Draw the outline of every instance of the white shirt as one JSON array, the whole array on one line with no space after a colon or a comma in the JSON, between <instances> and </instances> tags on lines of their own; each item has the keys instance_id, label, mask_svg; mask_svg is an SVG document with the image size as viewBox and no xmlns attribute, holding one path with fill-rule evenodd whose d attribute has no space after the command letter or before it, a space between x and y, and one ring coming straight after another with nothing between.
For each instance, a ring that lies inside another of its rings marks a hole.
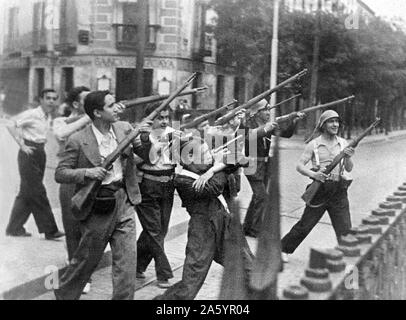
<instances>
[{"instance_id":1,"label":"white shirt","mask_svg":"<svg viewBox=\"0 0 406 320\"><path fill-rule=\"evenodd\" d=\"M176 164L171 158L170 152L172 152L169 141L167 139L169 134L175 131L172 127L166 127L165 131L157 135L157 130L153 130L150 135L150 140L152 144L149 156L150 156L150 161L152 165L144 164L142 165L142 169L154 171L165 170L171 170Z\"/></svg>"},{"instance_id":2,"label":"white shirt","mask_svg":"<svg viewBox=\"0 0 406 320\"><path fill-rule=\"evenodd\" d=\"M319 166L322 170L328 166L338 154L348 146L348 142L344 139L340 137L336 136L332 142L325 141L321 135L310 142L306 147L302 157L303 157L308 161L312 161L313 168L317 169ZM340 164L333 169L332 173L339 175L340 173ZM349 175L346 171L343 175L348 179Z\"/></svg>"},{"instance_id":3,"label":"white shirt","mask_svg":"<svg viewBox=\"0 0 406 320\"><path fill-rule=\"evenodd\" d=\"M116 149L118 145L116 136L111 126L110 130L108 134L104 135L92 124L91 126L96 138L98 145L99 151L103 161ZM121 181L123 177L123 172L121 162L119 157L113 164L112 169L108 173L105 178L102 182L102 185L106 185L114 182Z\"/></svg>"},{"instance_id":4,"label":"white shirt","mask_svg":"<svg viewBox=\"0 0 406 320\"><path fill-rule=\"evenodd\" d=\"M51 117L46 115L40 105L39 107L32 109L27 110L16 116L14 119L16 127L21 130L21 134L23 139L36 143L46 143L47 139L47 134L50 129L52 120Z\"/></svg>"}]
</instances>

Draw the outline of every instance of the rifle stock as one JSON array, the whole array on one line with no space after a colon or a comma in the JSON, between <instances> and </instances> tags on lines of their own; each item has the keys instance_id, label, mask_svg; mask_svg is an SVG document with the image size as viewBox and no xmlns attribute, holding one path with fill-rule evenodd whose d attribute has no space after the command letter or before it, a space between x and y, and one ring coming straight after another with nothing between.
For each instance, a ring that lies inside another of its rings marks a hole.
<instances>
[{"instance_id":1,"label":"rifle stock","mask_svg":"<svg viewBox=\"0 0 406 320\"><path fill-rule=\"evenodd\" d=\"M72 198L72 211L79 220L85 219L89 214L93 206L96 195L102 181L92 180L79 190ZM140 133L140 129L138 128L132 131L124 140L120 142L118 146L105 160L102 165L103 169L109 169L124 151ZM160 111L167 107L194 79L198 75L195 72L185 83L172 94L156 109L148 116L143 121L152 121L158 115Z\"/></svg>"},{"instance_id":2,"label":"rifle stock","mask_svg":"<svg viewBox=\"0 0 406 320\"><path fill-rule=\"evenodd\" d=\"M322 185L322 182L314 180L306 190L302 196L302 199L305 201L306 205L310 205L314 197ZM375 122L371 124L368 128L352 141L350 142L348 146L353 148L357 147L361 140L367 136L379 123L381 119L377 118ZM340 163L345 156L344 151L341 151L333 160L323 171L324 174L330 174L335 167Z\"/></svg>"},{"instance_id":3,"label":"rifle stock","mask_svg":"<svg viewBox=\"0 0 406 320\"><path fill-rule=\"evenodd\" d=\"M218 119L215 123L216 126L225 124L235 116L237 112L243 109L247 109L251 107L263 99L267 97L273 93L281 89L292 82L299 79L305 75L306 73L307 75L307 69L304 69L304 70L295 75L279 84L275 87L268 90L253 98L244 104L240 106L239 106L224 116Z\"/></svg>"}]
</instances>

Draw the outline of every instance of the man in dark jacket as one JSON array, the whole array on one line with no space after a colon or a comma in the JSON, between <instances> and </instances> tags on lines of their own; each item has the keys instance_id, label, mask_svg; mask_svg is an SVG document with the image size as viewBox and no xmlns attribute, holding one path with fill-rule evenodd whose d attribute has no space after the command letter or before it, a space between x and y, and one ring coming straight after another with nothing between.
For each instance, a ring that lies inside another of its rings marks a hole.
<instances>
[{"instance_id":1,"label":"man in dark jacket","mask_svg":"<svg viewBox=\"0 0 406 320\"><path fill-rule=\"evenodd\" d=\"M175 176L174 183L184 206L190 215L186 256L182 276L182 280L171 287L162 295L156 299L171 300L191 300L195 298L204 282L213 260L222 265L224 261L224 242L230 223L230 216L222 202L219 198L222 193L227 182L226 174L222 171L226 166L218 160L223 158L221 154L214 159L207 144L197 136L181 146L181 157L182 171ZM246 261L251 261L252 257L246 250Z\"/></svg>"},{"instance_id":2,"label":"man in dark jacket","mask_svg":"<svg viewBox=\"0 0 406 320\"><path fill-rule=\"evenodd\" d=\"M252 189L253 195L246 214L244 224L244 235L256 238L258 236L263 217L263 210L265 202L266 192L266 188L268 181L269 174L267 171L267 163L270 159L271 138L276 129L280 129L280 137L289 138L293 135L296 127L297 119L305 117L303 113L298 113L298 118L292 121L281 129L276 122L270 121L271 119L269 104L266 100L262 100L250 110L251 112L246 126L241 127L245 130L245 155L250 158L250 164L245 170L245 174L249 182Z\"/></svg>"},{"instance_id":3,"label":"man in dark jacket","mask_svg":"<svg viewBox=\"0 0 406 320\"><path fill-rule=\"evenodd\" d=\"M93 273L102 257L107 244L110 243L112 253L113 299L130 300L134 298L135 285L136 251L136 230L134 206L140 202L141 198L136 177L136 168L134 162L134 155L130 146L114 163L109 171L102 167L103 159L109 156L126 137L132 129L130 124L118 121L122 107L115 103L115 98L107 91L96 91L88 94L85 100L84 109L92 121L90 125L69 137L55 173L55 178L58 183L76 184L76 191L92 180L98 180L102 182L91 211L87 214L73 212L76 218L80 220L80 226L82 233L80 242L67 269L59 279L59 286L54 292L57 299L62 300L70 300L79 299L83 289Z\"/></svg>"}]
</instances>

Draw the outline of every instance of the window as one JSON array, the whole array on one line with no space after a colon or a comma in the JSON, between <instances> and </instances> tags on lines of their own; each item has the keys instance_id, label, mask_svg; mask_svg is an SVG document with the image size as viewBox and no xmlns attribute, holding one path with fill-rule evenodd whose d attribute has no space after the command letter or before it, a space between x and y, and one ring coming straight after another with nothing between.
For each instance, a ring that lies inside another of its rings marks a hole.
<instances>
[{"instance_id":1,"label":"window","mask_svg":"<svg viewBox=\"0 0 406 320\"><path fill-rule=\"evenodd\" d=\"M68 67L66 68L62 68L61 83L61 96L67 97L66 96L66 95L69 91L73 89L74 85L74 68Z\"/></svg>"},{"instance_id":2,"label":"window","mask_svg":"<svg viewBox=\"0 0 406 320\"><path fill-rule=\"evenodd\" d=\"M78 36L78 30L77 15L76 1L66 0L60 0L60 6L59 23L60 33L59 37L60 47L55 49L63 51L66 50L71 49L76 47L77 40Z\"/></svg>"},{"instance_id":3,"label":"window","mask_svg":"<svg viewBox=\"0 0 406 320\"><path fill-rule=\"evenodd\" d=\"M35 3L34 4L33 25L33 47L34 51L40 49L42 44L46 46L46 41L45 24L44 20L45 14L45 3L43 2L37 2Z\"/></svg>"},{"instance_id":4,"label":"window","mask_svg":"<svg viewBox=\"0 0 406 320\"><path fill-rule=\"evenodd\" d=\"M234 98L240 102L246 101L245 100L245 79L241 77L235 77L234 88Z\"/></svg>"},{"instance_id":5,"label":"window","mask_svg":"<svg viewBox=\"0 0 406 320\"><path fill-rule=\"evenodd\" d=\"M19 8L17 7L11 7L13 8L9 8L8 27L8 47L12 49L14 49L14 43L18 36L18 16Z\"/></svg>"},{"instance_id":6,"label":"window","mask_svg":"<svg viewBox=\"0 0 406 320\"><path fill-rule=\"evenodd\" d=\"M40 94L43 89L44 89L45 85L45 72L44 68L36 68L35 70L34 89L35 94L36 92L36 96L35 98L39 100Z\"/></svg>"},{"instance_id":7,"label":"window","mask_svg":"<svg viewBox=\"0 0 406 320\"><path fill-rule=\"evenodd\" d=\"M140 15L144 13L141 12L141 6L140 2L135 1L133 2L122 2L122 20L114 24L116 31L116 44L118 49L132 49L137 47L138 39L138 26L141 20ZM156 0L151 1L146 1L146 43L147 49L153 50L156 48L157 34L160 27L158 24L159 17L158 16L158 5Z\"/></svg>"},{"instance_id":8,"label":"window","mask_svg":"<svg viewBox=\"0 0 406 320\"><path fill-rule=\"evenodd\" d=\"M192 87L195 88L197 88L203 86L203 76L201 72L197 72L197 76L196 77L193 81ZM197 94L193 94L195 95L192 95L192 107L193 109L197 109L199 108L201 104L201 100L200 100L202 95Z\"/></svg>"}]
</instances>

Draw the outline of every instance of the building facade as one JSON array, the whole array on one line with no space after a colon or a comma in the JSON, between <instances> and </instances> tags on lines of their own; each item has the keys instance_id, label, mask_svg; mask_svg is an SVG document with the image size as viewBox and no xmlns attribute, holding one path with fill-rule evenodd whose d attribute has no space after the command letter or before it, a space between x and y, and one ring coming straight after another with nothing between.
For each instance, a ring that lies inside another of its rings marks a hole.
<instances>
[{"instance_id":1,"label":"building facade","mask_svg":"<svg viewBox=\"0 0 406 320\"><path fill-rule=\"evenodd\" d=\"M3 21L2 55L0 67L0 81L6 89L5 109L10 113L19 112L26 104L36 100L40 91L46 87L54 87L62 97L74 86L82 85L89 86L92 90L101 89L108 89L115 93L118 100L129 99L137 96L168 93L184 82L194 71L199 73L192 87L209 86L206 92L195 97L185 97L194 109L213 109L235 98L243 102L252 90L249 79L237 77L232 67L221 67L216 62L216 42L212 34L205 31L211 13L207 9L207 1L199 0L148 0L144 68L144 86L142 94L137 94L136 89L137 30L143 14L138 0L9 0L3 2L2 16L0 22Z\"/></svg>"}]
</instances>

